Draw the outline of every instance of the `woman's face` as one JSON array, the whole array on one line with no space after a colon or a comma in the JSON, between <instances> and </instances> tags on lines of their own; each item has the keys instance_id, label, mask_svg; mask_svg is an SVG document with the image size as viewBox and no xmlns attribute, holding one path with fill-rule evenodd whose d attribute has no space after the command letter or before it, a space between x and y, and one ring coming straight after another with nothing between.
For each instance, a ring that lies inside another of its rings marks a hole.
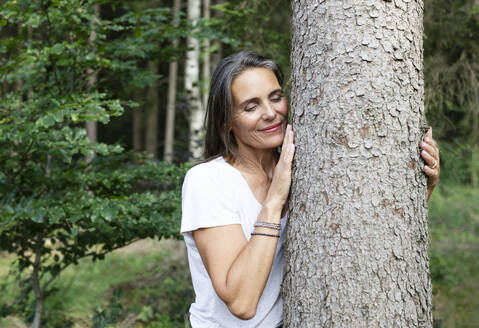
<instances>
[{"instance_id":1,"label":"woman's face","mask_svg":"<svg viewBox=\"0 0 479 328\"><path fill-rule=\"evenodd\" d=\"M280 85L273 71L265 68L250 68L238 75L233 81L231 87L234 107L233 111L232 128L239 150L247 148L254 149L271 149L280 146L283 141L287 120L288 107L287 102Z\"/></svg>"}]
</instances>

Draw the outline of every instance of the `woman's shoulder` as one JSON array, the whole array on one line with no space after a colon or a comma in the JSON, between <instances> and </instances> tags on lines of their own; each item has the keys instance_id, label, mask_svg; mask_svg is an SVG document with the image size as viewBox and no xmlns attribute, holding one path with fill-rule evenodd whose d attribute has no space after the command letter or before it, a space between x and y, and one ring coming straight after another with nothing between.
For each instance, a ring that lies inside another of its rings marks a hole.
<instances>
[{"instance_id":1,"label":"woman's shoulder","mask_svg":"<svg viewBox=\"0 0 479 328\"><path fill-rule=\"evenodd\" d=\"M221 183L225 183L234 178L234 172L229 165L224 159L224 158L220 156L207 161L203 162L196 165L189 169L186 174L185 181L207 181L208 184L216 182Z\"/></svg>"}]
</instances>

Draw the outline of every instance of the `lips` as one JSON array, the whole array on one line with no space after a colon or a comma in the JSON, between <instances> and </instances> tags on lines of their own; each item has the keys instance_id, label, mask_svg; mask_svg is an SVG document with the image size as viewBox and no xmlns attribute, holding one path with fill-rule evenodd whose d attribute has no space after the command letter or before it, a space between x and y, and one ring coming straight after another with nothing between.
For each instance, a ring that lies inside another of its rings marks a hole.
<instances>
[{"instance_id":1,"label":"lips","mask_svg":"<svg viewBox=\"0 0 479 328\"><path fill-rule=\"evenodd\" d=\"M277 122L279 123L276 123L272 125L260 130L260 131L267 132L274 132L278 130L279 130L280 127L282 123L281 122Z\"/></svg>"}]
</instances>

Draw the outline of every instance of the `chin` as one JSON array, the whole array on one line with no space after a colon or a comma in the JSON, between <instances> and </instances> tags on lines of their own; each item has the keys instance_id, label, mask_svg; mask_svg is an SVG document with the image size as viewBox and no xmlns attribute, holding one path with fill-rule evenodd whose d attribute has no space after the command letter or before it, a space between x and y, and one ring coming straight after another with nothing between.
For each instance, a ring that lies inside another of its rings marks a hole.
<instances>
[{"instance_id":1,"label":"chin","mask_svg":"<svg viewBox=\"0 0 479 328\"><path fill-rule=\"evenodd\" d=\"M267 149L271 149L279 147L282 145L284 137L284 134L282 134L281 137L276 140L267 140L267 141L263 143L263 147L261 148ZM275 137L274 139L276 139Z\"/></svg>"}]
</instances>

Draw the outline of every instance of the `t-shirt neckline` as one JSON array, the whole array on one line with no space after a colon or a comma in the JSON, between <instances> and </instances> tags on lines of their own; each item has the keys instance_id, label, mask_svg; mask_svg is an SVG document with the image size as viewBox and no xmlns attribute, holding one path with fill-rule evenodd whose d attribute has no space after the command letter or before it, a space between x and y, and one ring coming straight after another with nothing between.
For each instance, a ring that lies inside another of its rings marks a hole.
<instances>
[{"instance_id":1,"label":"t-shirt neckline","mask_svg":"<svg viewBox=\"0 0 479 328\"><path fill-rule=\"evenodd\" d=\"M219 156L219 159L223 161L225 165L229 167L237 174L238 174L240 179L248 191L251 196L254 200L258 206L262 207L263 206L258 200L251 189L248 183L239 170L230 164L225 160L223 156Z\"/></svg>"}]
</instances>

